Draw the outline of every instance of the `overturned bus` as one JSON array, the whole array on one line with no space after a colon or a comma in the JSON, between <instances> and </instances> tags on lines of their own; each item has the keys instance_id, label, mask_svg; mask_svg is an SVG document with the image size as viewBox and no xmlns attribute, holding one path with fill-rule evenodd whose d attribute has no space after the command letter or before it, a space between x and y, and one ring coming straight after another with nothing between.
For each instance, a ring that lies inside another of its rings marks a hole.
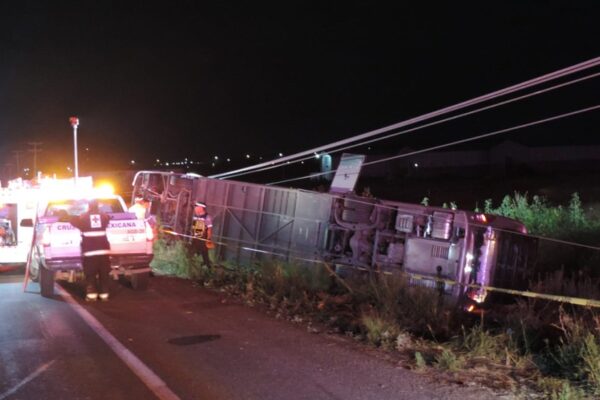
<instances>
[{"instance_id":1,"label":"overturned bus","mask_svg":"<svg viewBox=\"0 0 600 400\"><path fill-rule=\"evenodd\" d=\"M184 235L190 234L193 205L196 201L204 201L213 220L213 240L219 244L215 249L217 260L245 264L267 257L279 257L289 261L326 262L337 268L347 267L392 273L408 273L411 278L439 290L465 304L478 304L489 300L489 293L484 286L518 289L525 289L531 274L535 246L522 223L508 218L487 214L356 196L352 194L342 195L208 178L193 174L183 174L154 171L138 171L133 182L133 198L142 197L151 202L150 209L165 228Z\"/></svg>"}]
</instances>

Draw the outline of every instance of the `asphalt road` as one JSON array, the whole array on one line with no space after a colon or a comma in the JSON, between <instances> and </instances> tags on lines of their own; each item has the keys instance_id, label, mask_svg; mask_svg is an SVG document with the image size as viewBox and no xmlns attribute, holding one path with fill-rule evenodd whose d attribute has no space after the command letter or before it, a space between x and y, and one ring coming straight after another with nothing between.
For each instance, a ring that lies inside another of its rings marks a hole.
<instances>
[{"instance_id":1,"label":"asphalt road","mask_svg":"<svg viewBox=\"0 0 600 400\"><path fill-rule=\"evenodd\" d=\"M78 307L90 313L101 326L160 379L176 397L183 399L446 399L479 399L493 397L487 389L444 384L400 367L347 338L335 335L309 333L303 325L277 320L261 311L237 303L216 292L193 286L190 281L153 277L146 292L138 292L114 282L111 301L104 303L84 303L79 286L63 283L62 287L83 307L74 306L57 293L53 299L41 298L37 284L29 284L27 293L22 292L22 274L0 274L0 399L152 399L158 397L118 355L76 311Z\"/></svg>"}]
</instances>

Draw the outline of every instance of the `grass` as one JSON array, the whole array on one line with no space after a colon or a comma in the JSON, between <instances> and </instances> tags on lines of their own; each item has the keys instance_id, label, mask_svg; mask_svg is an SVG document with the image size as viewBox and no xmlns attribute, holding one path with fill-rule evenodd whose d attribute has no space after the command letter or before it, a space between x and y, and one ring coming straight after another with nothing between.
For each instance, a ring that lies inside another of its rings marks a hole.
<instances>
[{"instance_id":1,"label":"grass","mask_svg":"<svg viewBox=\"0 0 600 400\"><path fill-rule=\"evenodd\" d=\"M464 368L465 364L464 358L455 354L451 349L444 349L436 358L435 365L437 368L446 371L455 372L460 370Z\"/></svg>"},{"instance_id":2,"label":"grass","mask_svg":"<svg viewBox=\"0 0 600 400\"><path fill-rule=\"evenodd\" d=\"M387 350L392 350L397 348L397 339L401 332L395 321L391 321L376 314L370 313L366 313L361 316L361 323L366 333L366 338L368 342L376 346L381 347Z\"/></svg>"},{"instance_id":3,"label":"grass","mask_svg":"<svg viewBox=\"0 0 600 400\"><path fill-rule=\"evenodd\" d=\"M579 314L568 313L561 309L558 324L554 325L559 332L558 342L548 346L547 352L543 366L549 373L577 382L584 384L588 390L596 395L600 395L600 317L590 312Z\"/></svg>"}]
</instances>

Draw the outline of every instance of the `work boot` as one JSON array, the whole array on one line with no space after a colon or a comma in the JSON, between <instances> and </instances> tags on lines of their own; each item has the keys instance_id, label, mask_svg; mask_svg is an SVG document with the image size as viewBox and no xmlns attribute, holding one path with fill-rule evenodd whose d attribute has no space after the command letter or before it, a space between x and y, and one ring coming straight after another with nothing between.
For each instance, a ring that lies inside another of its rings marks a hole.
<instances>
[{"instance_id":1,"label":"work boot","mask_svg":"<svg viewBox=\"0 0 600 400\"><path fill-rule=\"evenodd\" d=\"M96 293L87 293L86 296L85 300L89 302L96 301L98 297L98 294Z\"/></svg>"},{"instance_id":2,"label":"work boot","mask_svg":"<svg viewBox=\"0 0 600 400\"><path fill-rule=\"evenodd\" d=\"M109 293L100 293L99 295L99 299L102 301L108 301L109 299Z\"/></svg>"}]
</instances>

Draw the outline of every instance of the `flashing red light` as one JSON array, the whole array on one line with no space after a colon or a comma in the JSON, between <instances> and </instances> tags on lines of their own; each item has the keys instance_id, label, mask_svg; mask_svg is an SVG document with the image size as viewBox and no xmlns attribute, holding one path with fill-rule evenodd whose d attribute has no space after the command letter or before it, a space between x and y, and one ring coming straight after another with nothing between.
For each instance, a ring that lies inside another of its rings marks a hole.
<instances>
[{"instance_id":1,"label":"flashing red light","mask_svg":"<svg viewBox=\"0 0 600 400\"><path fill-rule=\"evenodd\" d=\"M73 116L69 118L69 121L72 127L76 128L79 124L79 119L75 116Z\"/></svg>"},{"instance_id":2,"label":"flashing red light","mask_svg":"<svg viewBox=\"0 0 600 400\"><path fill-rule=\"evenodd\" d=\"M475 219L480 222L483 223L487 223L488 221L488 220L485 214L476 214Z\"/></svg>"}]
</instances>

